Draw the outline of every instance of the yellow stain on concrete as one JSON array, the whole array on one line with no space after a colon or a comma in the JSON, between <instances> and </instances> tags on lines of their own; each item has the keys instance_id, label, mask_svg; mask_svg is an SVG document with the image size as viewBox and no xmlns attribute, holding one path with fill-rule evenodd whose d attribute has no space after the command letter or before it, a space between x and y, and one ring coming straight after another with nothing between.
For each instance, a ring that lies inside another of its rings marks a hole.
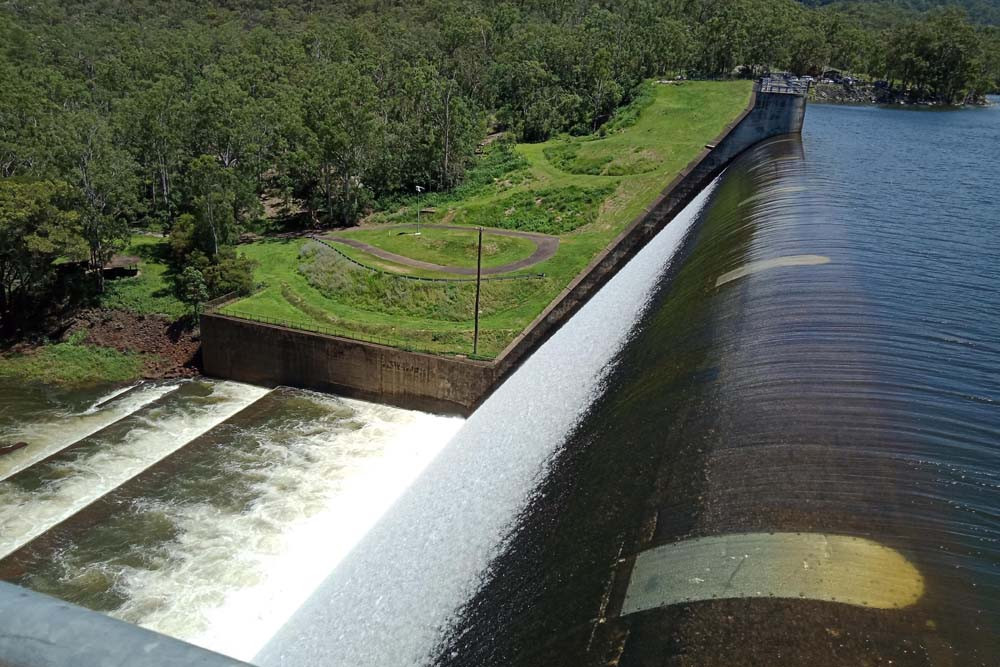
<instances>
[{"instance_id":1,"label":"yellow stain on concrete","mask_svg":"<svg viewBox=\"0 0 1000 667\"><path fill-rule=\"evenodd\" d=\"M642 552L637 556L621 611L622 615L681 603L717 599L746 598L797 598L835 602L878 609L899 609L916 603L924 594L924 579L918 570L898 551L865 538L815 533L748 533L694 539L660 546Z\"/></svg>"},{"instance_id":2,"label":"yellow stain on concrete","mask_svg":"<svg viewBox=\"0 0 1000 667\"><path fill-rule=\"evenodd\" d=\"M831 261L829 257L818 255L791 255L750 263L725 273L718 277L715 286L718 287L724 284L752 274L771 269L781 267L815 265L827 264Z\"/></svg>"}]
</instances>

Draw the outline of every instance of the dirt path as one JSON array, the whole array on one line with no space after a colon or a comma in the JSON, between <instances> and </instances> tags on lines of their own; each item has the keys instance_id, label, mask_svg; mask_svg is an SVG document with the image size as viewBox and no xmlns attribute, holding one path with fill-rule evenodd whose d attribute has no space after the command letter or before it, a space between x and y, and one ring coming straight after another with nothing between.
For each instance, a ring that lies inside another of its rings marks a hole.
<instances>
[{"instance_id":1,"label":"dirt path","mask_svg":"<svg viewBox=\"0 0 1000 667\"><path fill-rule=\"evenodd\" d=\"M511 272L533 266L552 257L558 249L559 243L558 237L535 233L496 229L483 230L486 234L524 238L535 244L535 252L527 258L503 265L483 268L482 275L492 275ZM325 240L342 244L358 249L385 260L406 266L436 272L463 275L476 275L476 267L444 266L407 257L393 253L360 241L332 234L321 237ZM473 231L477 228L465 226L437 224L420 225L425 228L452 229ZM415 224L404 224L393 226L400 228L416 228ZM369 227L355 227L354 229L372 229Z\"/></svg>"}]
</instances>

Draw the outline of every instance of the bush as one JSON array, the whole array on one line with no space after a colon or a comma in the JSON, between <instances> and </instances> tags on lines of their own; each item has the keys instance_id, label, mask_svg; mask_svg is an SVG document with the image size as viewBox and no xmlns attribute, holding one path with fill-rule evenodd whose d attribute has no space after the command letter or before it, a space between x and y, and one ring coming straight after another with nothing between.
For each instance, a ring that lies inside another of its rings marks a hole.
<instances>
[{"instance_id":1,"label":"bush","mask_svg":"<svg viewBox=\"0 0 1000 667\"><path fill-rule=\"evenodd\" d=\"M569 186L561 188L549 188L519 192L504 199L469 208L461 212L461 223L551 234L560 234L572 231L596 220L600 205L614 190L614 186L592 187Z\"/></svg>"},{"instance_id":2,"label":"bush","mask_svg":"<svg viewBox=\"0 0 1000 667\"><path fill-rule=\"evenodd\" d=\"M177 218L172 227L169 236L171 252L176 261L183 261L189 254L195 250L195 220L193 216L189 214L182 214Z\"/></svg>"},{"instance_id":3,"label":"bush","mask_svg":"<svg viewBox=\"0 0 1000 667\"><path fill-rule=\"evenodd\" d=\"M215 264L211 264L202 270L211 299L234 292L244 295L250 294L253 290L253 271L256 263L242 254L237 253L233 248L227 248L220 251Z\"/></svg>"},{"instance_id":4,"label":"bush","mask_svg":"<svg viewBox=\"0 0 1000 667\"><path fill-rule=\"evenodd\" d=\"M193 314L197 315L201 310L201 305L210 299L209 294L205 279L201 271L192 266L187 266L177 279L177 286L179 294L179 298L184 302L189 305Z\"/></svg>"}]
</instances>

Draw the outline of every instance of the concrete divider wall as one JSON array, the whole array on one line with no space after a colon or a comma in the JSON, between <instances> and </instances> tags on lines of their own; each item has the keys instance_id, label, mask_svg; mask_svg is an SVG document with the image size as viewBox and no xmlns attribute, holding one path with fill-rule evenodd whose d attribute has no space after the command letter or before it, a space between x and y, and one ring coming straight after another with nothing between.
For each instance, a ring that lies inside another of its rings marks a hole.
<instances>
[{"instance_id":1,"label":"concrete divider wall","mask_svg":"<svg viewBox=\"0 0 1000 667\"><path fill-rule=\"evenodd\" d=\"M457 357L422 354L370 343L249 321L208 312L201 319L202 347L206 374L255 384L296 386L434 412L470 414L524 359L566 321L738 155L761 140L801 131L806 105L805 96L780 93L754 93L746 110L691 162L637 218L567 286L553 302L491 363Z\"/></svg>"},{"instance_id":2,"label":"concrete divider wall","mask_svg":"<svg viewBox=\"0 0 1000 667\"><path fill-rule=\"evenodd\" d=\"M490 392L494 381L494 364L455 357L416 353L381 345L324 335L215 314L208 314L201 317L201 330L204 370L209 375L266 386L287 385L311 389L433 412L467 414L479 399Z\"/></svg>"}]
</instances>

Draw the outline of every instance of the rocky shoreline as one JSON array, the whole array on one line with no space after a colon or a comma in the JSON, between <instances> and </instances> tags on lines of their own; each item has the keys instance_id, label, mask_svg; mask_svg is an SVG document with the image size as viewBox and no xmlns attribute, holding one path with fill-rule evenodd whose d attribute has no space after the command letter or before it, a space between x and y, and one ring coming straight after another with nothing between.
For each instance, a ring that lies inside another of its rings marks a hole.
<instances>
[{"instance_id":1,"label":"rocky shoreline","mask_svg":"<svg viewBox=\"0 0 1000 667\"><path fill-rule=\"evenodd\" d=\"M955 105L946 105L938 101L913 97L907 93L871 84L858 84L816 83L810 88L809 103L856 105L877 105L908 106L934 108L954 108ZM989 102L984 98L967 101L964 106L988 106Z\"/></svg>"}]
</instances>

